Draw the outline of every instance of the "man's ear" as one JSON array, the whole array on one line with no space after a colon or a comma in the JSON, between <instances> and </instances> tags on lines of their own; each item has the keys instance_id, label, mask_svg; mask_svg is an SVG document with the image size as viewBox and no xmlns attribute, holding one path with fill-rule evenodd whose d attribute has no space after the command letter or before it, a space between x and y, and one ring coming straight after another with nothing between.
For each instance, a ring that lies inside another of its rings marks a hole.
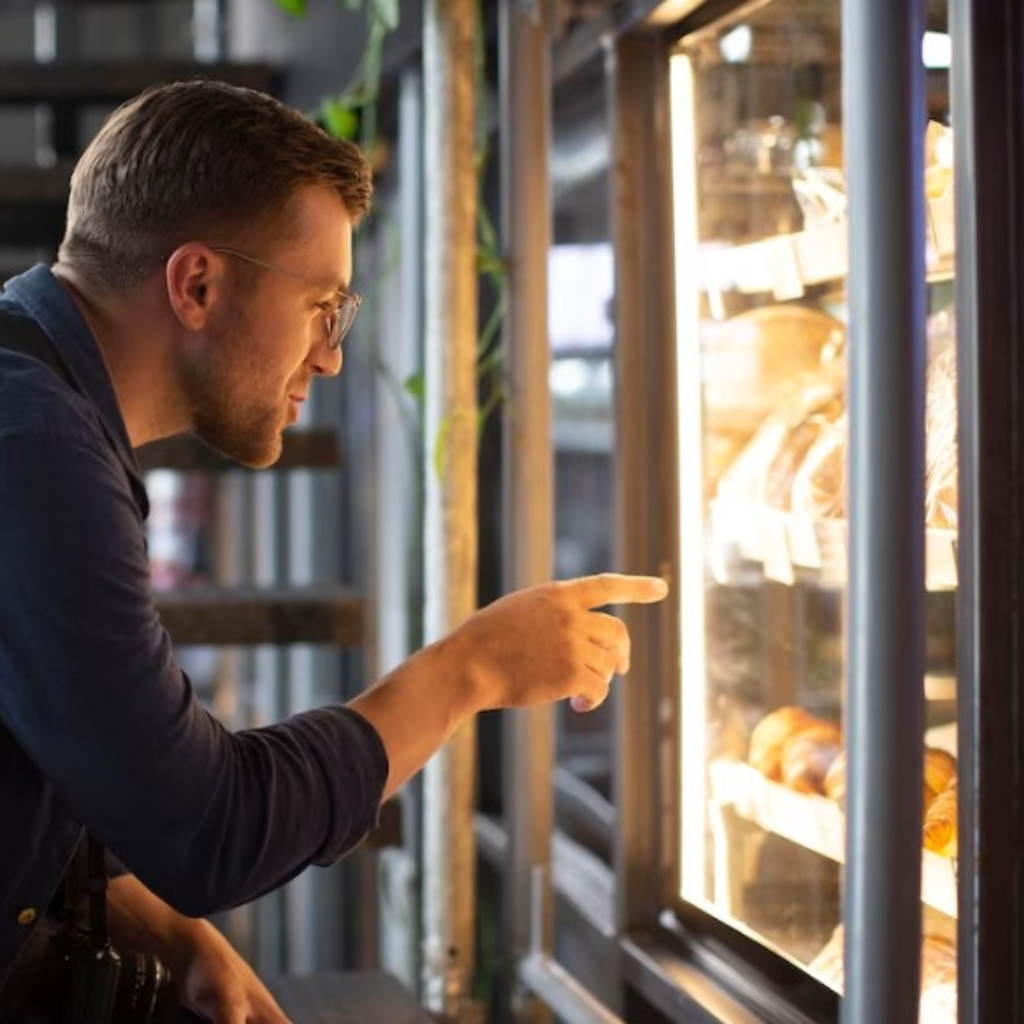
<instances>
[{"instance_id":1,"label":"man's ear","mask_svg":"<svg viewBox=\"0 0 1024 1024\"><path fill-rule=\"evenodd\" d=\"M172 310L182 326L191 331L200 331L205 327L214 304L225 286L222 262L215 259L208 248L200 243L191 242L181 246L172 253L166 262L165 280L168 296Z\"/></svg>"}]
</instances>

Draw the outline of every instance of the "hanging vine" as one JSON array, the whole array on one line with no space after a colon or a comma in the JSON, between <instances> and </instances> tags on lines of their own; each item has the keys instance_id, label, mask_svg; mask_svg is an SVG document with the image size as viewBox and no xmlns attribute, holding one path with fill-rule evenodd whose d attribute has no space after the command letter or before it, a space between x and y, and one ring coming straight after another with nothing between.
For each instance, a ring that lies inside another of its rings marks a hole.
<instances>
[{"instance_id":1,"label":"hanging vine","mask_svg":"<svg viewBox=\"0 0 1024 1024\"><path fill-rule=\"evenodd\" d=\"M308 116L322 125L332 136L358 142L371 158L379 142L377 128L385 41L400 26L400 0L338 0L348 11L362 11L367 25L367 43L350 84L340 93L323 97ZM479 335L477 349L477 371L480 390L477 430L481 433L490 416L501 406L505 396L503 351L501 330L507 307L507 270L496 231L483 201L478 203L477 226L477 270L482 279L490 283L494 291L494 305ZM477 123L475 160L478 196L483 195L483 180L489 157L490 110L487 101L487 69L482 17L482 5L478 5L475 39L475 63L477 106ZM403 390L423 405L426 385L423 373L412 374L400 386L380 359L373 360L396 398ZM293 17L302 18L308 14L309 0L273 0L277 7ZM443 426L433 444L435 465L440 466L447 432Z\"/></svg>"}]
</instances>

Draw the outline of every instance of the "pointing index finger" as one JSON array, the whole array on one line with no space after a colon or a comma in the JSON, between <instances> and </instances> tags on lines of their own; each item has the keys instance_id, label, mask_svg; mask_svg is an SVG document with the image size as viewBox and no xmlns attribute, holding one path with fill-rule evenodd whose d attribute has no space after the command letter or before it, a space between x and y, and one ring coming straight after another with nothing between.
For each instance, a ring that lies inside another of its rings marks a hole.
<instances>
[{"instance_id":1,"label":"pointing index finger","mask_svg":"<svg viewBox=\"0 0 1024 1024\"><path fill-rule=\"evenodd\" d=\"M574 589L582 604L587 608L597 608L605 605L631 603L653 603L664 599L668 593L667 583L659 577L605 573L586 577L582 577L566 584Z\"/></svg>"}]
</instances>

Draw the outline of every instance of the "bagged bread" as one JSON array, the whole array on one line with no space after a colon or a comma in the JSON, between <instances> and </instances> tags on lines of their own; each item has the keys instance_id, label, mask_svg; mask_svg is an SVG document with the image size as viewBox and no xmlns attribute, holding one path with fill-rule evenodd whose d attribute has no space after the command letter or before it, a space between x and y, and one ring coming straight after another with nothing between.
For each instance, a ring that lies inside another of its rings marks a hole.
<instances>
[{"instance_id":1,"label":"bagged bread","mask_svg":"<svg viewBox=\"0 0 1024 1024\"><path fill-rule=\"evenodd\" d=\"M820 375L805 383L794 399L775 411L764 423L721 480L718 491L719 499L729 503L748 504L762 504L789 511L795 476L808 451L823 433L842 414L843 402L841 391L836 381L827 376Z\"/></svg>"},{"instance_id":2,"label":"bagged bread","mask_svg":"<svg viewBox=\"0 0 1024 1024\"><path fill-rule=\"evenodd\" d=\"M845 411L833 422L825 427L811 447L795 474L791 494L791 507L793 512L818 518L844 518L846 513L846 468L848 419Z\"/></svg>"},{"instance_id":3,"label":"bagged bread","mask_svg":"<svg viewBox=\"0 0 1024 1024\"><path fill-rule=\"evenodd\" d=\"M750 310L719 324L706 324L702 331L705 425L710 431L747 439L753 435L768 416L786 402L791 395L794 381L818 374L824 350L842 343L845 328L840 321L819 311L793 304L778 304Z\"/></svg>"}]
</instances>

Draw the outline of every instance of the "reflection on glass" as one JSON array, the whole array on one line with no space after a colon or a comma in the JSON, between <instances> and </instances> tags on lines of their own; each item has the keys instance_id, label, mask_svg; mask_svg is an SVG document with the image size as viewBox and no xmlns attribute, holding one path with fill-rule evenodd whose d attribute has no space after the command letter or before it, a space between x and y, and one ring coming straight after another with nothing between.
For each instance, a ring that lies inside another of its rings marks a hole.
<instances>
[{"instance_id":1,"label":"reflection on glass","mask_svg":"<svg viewBox=\"0 0 1024 1024\"><path fill-rule=\"evenodd\" d=\"M838 0L775 0L685 39L671 67L679 375L682 695L680 897L765 945L840 992L843 983L841 910L845 793L843 620L847 573L846 218ZM921 56L929 70L926 170L930 353L927 386L927 543L928 563L925 796L929 817L922 825L924 927L922 1021L955 1021L955 773L956 767L954 610L957 510L956 391L952 269L954 258L952 132L949 126L949 41L945 5L932 2Z\"/></svg>"}]
</instances>

